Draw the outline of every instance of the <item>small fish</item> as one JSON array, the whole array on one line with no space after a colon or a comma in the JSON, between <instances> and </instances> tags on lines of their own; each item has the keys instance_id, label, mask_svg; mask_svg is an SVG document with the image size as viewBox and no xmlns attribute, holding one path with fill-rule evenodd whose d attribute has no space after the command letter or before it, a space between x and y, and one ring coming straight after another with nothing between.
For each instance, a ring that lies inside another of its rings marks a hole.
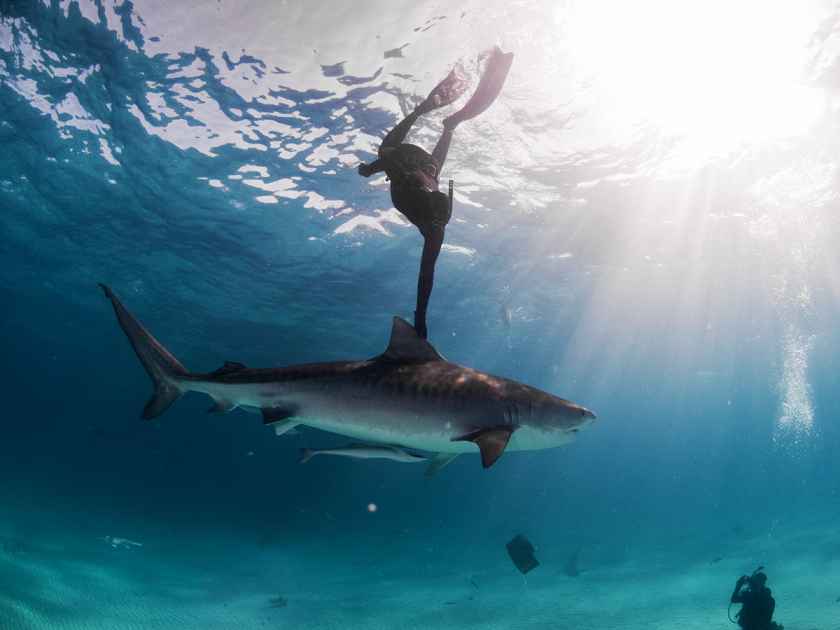
<instances>
[{"instance_id":1,"label":"small fish","mask_svg":"<svg viewBox=\"0 0 840 630\"><path fill-rule=\"evenodd\" d=\"M519 534L512 539L506 546L509 555L512 561L523 575L540 565L534 554L535 548L525 536Z\"/></svg>"},{"instance_id":2,"label":"small fish","mask_svg":"<svg viewBox=\"0 0 840 630\"><path fill-rule=\"evenodd\" d=\"M288 601L285 597L281 596L271 597L269 601L269 606L272 608L284 608L288 605Z\"/></svg>"},{"instance_id":3,"label":"small fish","mask_svg":"<svg viewBox=\"0 0 840 630\"><path fill-rule=\"evenodd\" d=\"M513 313L511 307L506 303L501 303L500 306L499 316L503 327L509 331L511 327L512 323Z\"/></svg>"},{"instance_id":4,"label":"small fish","mask_svg":"<svg viewBox=\"0 0 840 630\"><path fill-rule=\"evenodd\" d=\"M116 548L127 549L141 547L144 545L138 542L123 538L109 536L105 536L101 538L113 548L118 549Z\"/></svg>"},{"instance_id":5,"label":"small fish","mask_svg":"<svg viewBox=\"0 0 840 630\"><path fill-rule=\"evenodd\" d=\"M332 455L363 459L386 459L406 463L416 463L428 461L426 457L408 451L399 446L359 443L339 448L327 449L315 449L305 448L301 449L301 456L300 463L306 463L316 455Z\"/></svg>"},{"instance_id":6,"label":"small fish","mask_svg":"<svg viewBox=\"0 0 840 630\"><path fill-rule=\"evenodd\" d=\"M710 563L711 564L716 564L723 560L723 557L719 556L717 556L711 560Z\"/></svg>"},{"instance_id":7,"label":"small fish","mask_svg":"<svg viewBox=\"0 0 840 630\"><path fill-rule=\"evenodd\" d=\"M12 554L17 554L26 553L32 550L30 548L26 543L18 540L7 540L2 543L2 550L7 553Z\"/></svg>"},{"instance_id":8,"label":"small fish","mask_svg":"<svg viewBox=\"0 0 840 630\"><path fill-rule=\"evenodd\" d=\"M570 577L578 577L581 572L578 565L581 549L579 546L568 558L563 570L565 574Z\"/></svg>"}]
</instances>

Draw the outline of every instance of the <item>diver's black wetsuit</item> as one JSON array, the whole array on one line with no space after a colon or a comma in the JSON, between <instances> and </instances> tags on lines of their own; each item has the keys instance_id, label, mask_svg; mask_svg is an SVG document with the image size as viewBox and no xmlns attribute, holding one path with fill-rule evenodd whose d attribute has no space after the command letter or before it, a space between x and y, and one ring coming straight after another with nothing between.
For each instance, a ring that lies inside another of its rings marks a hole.
<instances>
[{"instance_id":1,"label":"diver's black wetsuit","mask_svg":"<svg viewBox=\"0 0 840 630\"><path fill-rule=\"evenodd\" d=\"M444 122L444 130L431 155L418 146L402 142L418 117L436 107L427 100L388 133L379 149L379 157L374 163L359 165L358 173L366 177L384 170L391 182L391 197L394 205L423 235L424 243L419 274L415 315L415 328L421 337L427 338L426 313L433 286L435 265L444 240L445 228L451 218L451 209L448 196L438 190L438 178L446 157L456 124Z\"/></svg>"},{"instance_id":2,"label":"diver's black wetsuit","mask_svg":"<svg viewBox=\"0 0 840 630\"><path fill-rule=\"evenodd\" d=\"M737 616L739 626L744 630L775 630L783 627L772 621L775 608L775 602L770 589L765 586L763 581L746 578L741 578L737 581L730 602L743 604L741 610ZM746 583L750 586L745 589L743 588Z\"/></svg>"},{"instance_id":3,"label":"diver's black wetsuit","mask_svg":"<svg viewBox=\"0 0 840 630\"><path fill-rule=\"evenodd\" d=\"M495 47L483 55L485 67L475 92L463 107L444 120L444 130L431 155L415 145L403 143L413 124L421 115L454 102L466 86L454 69L434 88L425 101L388 133L379 149L378 159L371 164L361 164L358 168L359 174L366 177L385 170L391 182L391 195L394 206L408 218L420 231L425 239L420 268L415 315L415 329L422 338L427 338L426 313L433 285L435 265L443 243L446 227L452 215L449 197L438 190L439 173L445 161L454 130L461 123L478 115L493 103L503 86L513 59L513 53L503 53L500 48Z\"/></svg>"}]
</instances>

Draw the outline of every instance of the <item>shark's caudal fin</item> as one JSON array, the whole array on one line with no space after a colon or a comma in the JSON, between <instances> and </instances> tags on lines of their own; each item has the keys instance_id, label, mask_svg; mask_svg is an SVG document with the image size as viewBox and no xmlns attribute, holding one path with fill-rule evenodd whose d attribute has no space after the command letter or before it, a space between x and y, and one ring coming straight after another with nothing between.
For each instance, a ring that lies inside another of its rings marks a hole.
<instances>
[{"instance_id":1,"label":"shark's caudal fin","mask_svg":"<svg viewBox=\"0 0 840 630\"><path fill-rule=\"evenodd\" d=\"M184 392L179 381L189 373L174 356L149 333L126 309L109 287L103 284L98 284L112 304L118 321L134 350L152 381L155 391L143 409L142 418L153 419L168 409Z\"/></svg>"}]
</instances>

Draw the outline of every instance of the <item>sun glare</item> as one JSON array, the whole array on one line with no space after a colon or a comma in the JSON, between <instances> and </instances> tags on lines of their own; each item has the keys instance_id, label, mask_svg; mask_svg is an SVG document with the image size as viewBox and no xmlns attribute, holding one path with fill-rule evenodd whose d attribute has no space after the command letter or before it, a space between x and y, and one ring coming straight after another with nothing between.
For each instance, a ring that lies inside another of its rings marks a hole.
<instances>
[{"instance_id":1,"label":"sun glare","mask_svg":"<svg viewBox=\"0 0 840 630\"><path fill-rule=\"evenodd\" d=\"M576 80L597 102L613 125L652 124L695 145L700 153L725 152L741 144L756 144L803 134L819 117L824 107L821 91L803 84L803 70L808 54L808 39L816 27L816 16L808 10L807 3L712 0L692 2L673 0L638 0L631 3L614 0L581 0L565 3L555 11L556 21L567 37Z\"/></svg>"}]
</instances>

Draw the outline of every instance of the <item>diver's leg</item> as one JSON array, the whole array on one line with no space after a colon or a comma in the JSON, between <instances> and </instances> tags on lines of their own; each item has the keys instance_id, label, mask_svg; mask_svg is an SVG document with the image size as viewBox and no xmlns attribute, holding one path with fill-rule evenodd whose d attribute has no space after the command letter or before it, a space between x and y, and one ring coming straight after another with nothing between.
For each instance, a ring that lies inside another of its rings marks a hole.
<instances>
[{"instance_id":1,"label":"diver's leg","mask_svg":"<svg viewBox=\"0 0 840 630\"><path fill-rule=\"evenodd\" d=\"M424 243L418 280L417 299L415 314L415 329L420 337L424 339L428 336L426 321L426 313L433 286L435 265L443 243L446 228L440 227L435 227L424 233Z\"/></svg>"},{"instance_id":2,"label":"diver's leg","mask_svg":"<svg viewBox=\"0 0 840 630\"><path fill-rule=\"evenodd\" d=\"M395 148L403 143L411 127L419 116L451 103L459 97L465 88L465 83L453 69L430 93L426 99L387 134L380 147L380 156L382 148Z\"/></svg>"},{"instance_id":3,"label":"diver's leg","mask_svg":"<svg viewBox=\"0 0 840 630\"><path fill-rule=\"evenodd\" d=\"M421 114L417 109L407 116L388 133L379 148L379 154L382 158L383 149L390 148L397 148L404 140L413 124Z\"/></svg>"},{"instance_id":4,"label":"diver's leg","mask_svg":"<svg viewBox=\"0 0 840 630\"><path fill-rule=\"evenodd\" d=\"M443 132L432 153L432 156L436 163L438 168L438 175L443 167L449 148L454 130L457 124L446 124L445 122Z\"/></svg>"}]
</instances>

